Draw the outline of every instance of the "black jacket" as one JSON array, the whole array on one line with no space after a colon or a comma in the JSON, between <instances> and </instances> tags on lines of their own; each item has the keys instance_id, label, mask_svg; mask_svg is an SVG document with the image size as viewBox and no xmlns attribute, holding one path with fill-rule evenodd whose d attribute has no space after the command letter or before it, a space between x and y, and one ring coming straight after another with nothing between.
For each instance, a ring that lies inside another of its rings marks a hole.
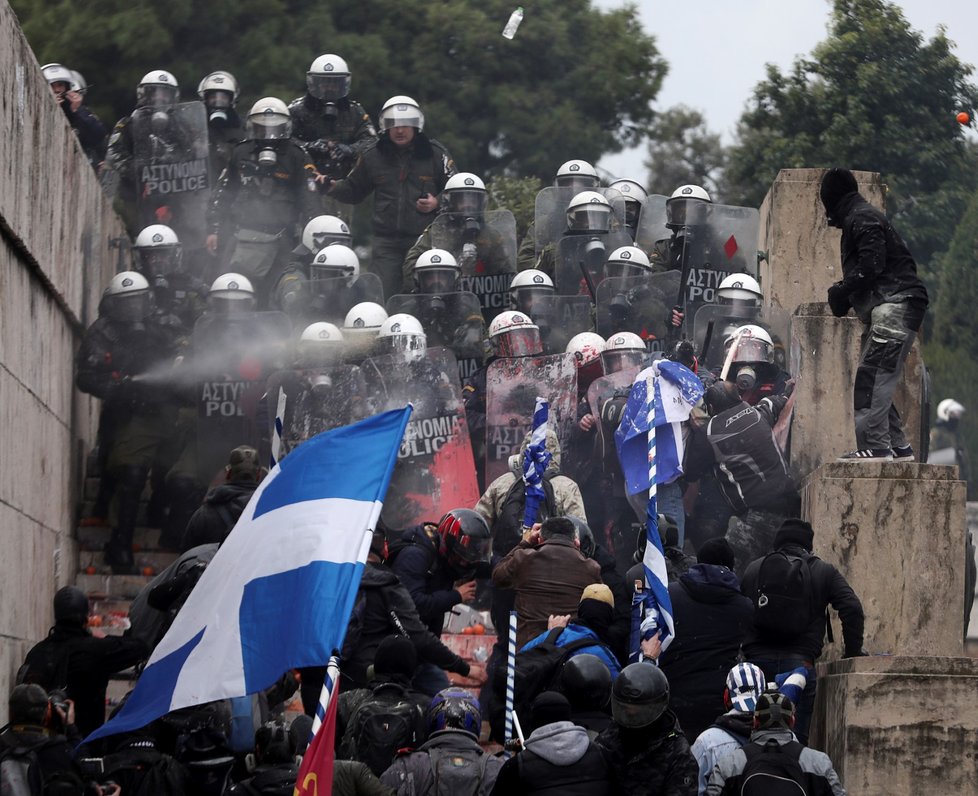
<instances>
[{"instance_id":1,"label":"black jacket","mask_svg":"<svg viewBox=\"0 0 978 796\"><path fill-rule=\"evenodd\" d=\"M917 275L915 262L907 246L883 213L871 205L859 193L851 193L841 198L834 208L827 209L830 224L841 228L842 289L863 323L869 323L871 310L883 302L913 301L923 307L927 306L928 296L925 286Z\"/></svg>"},{"instance_id":2,"label":"black jacket","mask_svg":"<svg viewBox=\"0 0 978 796\"><path fill-rule=\"evenodd\" d=\"M674 713L668 709L657 721L647 727L638 729L626 729L615 723L598 736L595 743L605 751L612 769L612 776L617 786L613 792L622 796L697 796L698 766Z\"/></svg>"},{"instance_id":3,"label":"black jacket","mask_svg":"<svg viewBox=\"0 0 978 796\"><path fill-rule=\"evenodd\" d=\"M443 629L445 613L461 602L461 595L454 588L455 575L439 558L434 542L428 535L423 524L403 531L402 539L405 544L393 561L392 569L411 596L421 619L435 636L440 636Z\"/></svg>"},{"instance_id":4,"label":"black jacket","mask_svg":"<svg viewBox=\"0 0 978 796\"><path fill-rule=\"evenodd\" d=\"M27 725L9 725L0 731L0 759L6 757L9 752L16 750L36 756L36 766L46 789L43 793L74 794L83 794L84 790L83 783L74 762L74 750L81 739L73 725L68 728L72 735L71 740L60 734L52 734L43 727Z\"/></svg>"},{"instance_id":5,"label":"black jacket","mask_svg":"<svg viewBox=\"0 0 978 796\"><path fill-rule=\"evenodd\" d=\"M740 584L735 574L724 567L696 563L674 583L669 586L676 632L675 638L658 662L670 682L670 705L677 715L688 740L693 741L724 710L723 691L728 672L737 663L743 641L752 625L753 603L740 592Z\"/></svg>"},{"instance_id":6,"label":"black jacket","mask_svg":"<svg viewBox=\"0 0 978 796\"><path fill-rule=\"evenodd\" d=\"M143 640L131 637L115 637L95 638L86 628L64 624L56 624L50 631L47 638L35 645L28 653L25 660L26 665L51 655L60 655L67 651L67 695L75 704L75 723L82 736L86 736L104 723L106 690L110 676L146 659L151 651ZM57 684L41 684L49 689Z\"/></svg>"},{"instance_id":7,"label":"black jacket","mask_svg":"<svg viewBox=\"0 0 978 796\"><path fill-rule=\"evenodd\" d=\"M776 638L761 635L752 625L743 644L747 660L762 660L772 657L796 656L814 663L821 653L826 632L827 606L831 605L839 615L842 625L845 653L847 657L860 654L863 645L864 615L861 602L841 573L832 565L794 544L788 544L778 548L789 554L807 558L811 567L813 599L812 619L806 632L792 639ZM757 587L758 574L763 557L750 563L745 571L742 583L742 593L753 601Z\"/></svg>"},{"instance_id":8,"label":"black jacket","mask_svg":"<svg viewBox=\"0 0 978 796\"><path fill-rule=\"evenodd\" d=\"M184 551L203 544L223 543L239 518L258 485L256 481L250 480L232 481L215 487L206 496L202 504L191 517L185 531L181 547Z\"/></svg>"}]
</instances>

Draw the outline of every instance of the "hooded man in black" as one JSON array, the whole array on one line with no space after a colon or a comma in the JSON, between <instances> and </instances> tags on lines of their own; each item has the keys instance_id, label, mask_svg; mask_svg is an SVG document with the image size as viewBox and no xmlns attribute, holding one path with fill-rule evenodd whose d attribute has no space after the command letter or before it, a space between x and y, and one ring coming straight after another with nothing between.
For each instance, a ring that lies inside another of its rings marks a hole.
<instances>
[{"instance_id":1,"label":"hooded man in black","mask_svg":"<svg viewBox=\"0 0 978 796\"><path fill-rule=\"evenodd\" d=\"M905 362L928 305L927 290L917 275L915 262L907 246L883 213L871 205L859 194L856 179L848 169L834 168L826 172L821 182L820 195L830 225L842 229L841 254L843 279L829 287L827 300L834 315L843 318L852 308L866 327L854 387L856 450L841 456L839 461L913 461L914 452L903 431L900 415L892 402Z\"/></svg>"}]
</instances>

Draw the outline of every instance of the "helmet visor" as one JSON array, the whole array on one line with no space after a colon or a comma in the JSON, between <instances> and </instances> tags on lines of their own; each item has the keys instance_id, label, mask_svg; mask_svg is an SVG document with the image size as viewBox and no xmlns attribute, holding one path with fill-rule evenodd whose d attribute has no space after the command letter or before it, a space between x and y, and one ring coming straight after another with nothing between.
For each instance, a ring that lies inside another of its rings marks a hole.
<instances>
[{"instance_id":1,"label":"helmet visor","mask_svg":"<svg viewBox=\"0 0 978 796\"><path fill-rule=\"evenodd\" d=\"M656 699L641 703L624 702L612 696L612 712L615 722L624 727L631 728L639 728L647 726L656 721L664 712L668 703L668 693L661 699Z\"/></svg>"},{"instance_id":2,"label":"helmet visor","mask_svg":"<svg viewBox=\"0 0 978 796\"><path fill-rule=\"evenodd\" d=\"M110 317L114 320L124 323L136 323L145 319L149 313L150 305L150 291L142 290L128 293L112 295L108 297L107 310Z\"/></svg>"},{"instance_id":3,"label":"helmet visor","mask_svg":"<svg viewBox=\"0 0 978 796\"><path fill-rule=\"evenodd\" d=\"M591 175L579 174L559 175L554 182L557 188L571 188L574 192L578 193L582 191L596 188L598 184L598 177Z\"/></svg>"},{"instance_id":4,"label":"helmet visor","mask_svg":"<svg viewBox=\"0 0 978 796\"><path fill-rule=\"evenodd\" d=\"M667 225L673 227L692 226L705 224L708 212L708 203L701 199L681 198L667 199L666 206Z\"/></svg>"},{"instance_id":5,"label":"helmet visor","mask_svg":"<svg viewBox=\"0 0 978 796\"><path fill-rule=\"evenodd\" d=\"M549 303L549 299L554 295L555 289L551 287L530 286L517 288L511 291L514 308L535 319L545 305Z\"/></svg>"},{"instance_id":6,"label":"helmet visor","mask_svg":"<svg viewBox=\"0 0 978 796\"><path fill-rule=\"evenodd\" d=\"M637 227L642 207L641 203L637 200L631 199L625 199L625 224L630 227Z\"/></svg>"},{"instance_id":7,"label":"helmet visor","mask_svg":"<svg viewBox=\"0 0 978 796\"><path fill-rule=\"evenodd\" d=\"M736 349L732 361L739 362L773 362L773 354L772 347L764 340L743 335L736 344ZM729 344L726 349L729 351Z\"/></svg>"},{"instance_id":8,"label":"helmet visor","mask_svg":"<svg viewBox=\"0 0 978 796\"><path fill-rule=\"evenodd\" d=\"M310 282L315 283L351 275L350 269L337 266L329 266L312 263L309 268Z\"/></svg>"},{"instance_id":9,"label":"helmet visor","mask_svg":"<svg viewBox=\"0 0 978 796\"><path fill-rule=\"evenodd\" d=\"M148 247L138 249L139 270L145 275L153 277L171 275L179 270L180 260L180 251L176 247Z\"/></svg>"},{"instance_id":10,"label":"helmet visor","mask_svg":"<svg viewBox=\"0 0 978 796\"><path fill-rule=\"evenodd\" d=\"M217 109L230 109L233 105L233 93L225 90L208 90L204 92L204 102L207 108L212 110Z\"/></svg>"},{"instance_id":11,"label":"helmet visor","mask_svg":"<svg viewBox=\"0 0 978 796\"><path fill-rule=\"evenodd\" d=\"M334 101L348 96L351 85L351 76L347 74L333 74L307 73L306 81L309 94L314 97L326 101Z\"/></svg>"},{"instance_id":12,"label":"helmet visor","mask_svg":"<svg viewBox=\"0 0 978 796\"><path fill-rule=\"evenodd\" d=\"M448 546L448 563L454 570L461 571L469 569L478 562L488 561L490 556L491 539L487 537L476 537L471 535L463 534L451 541Z\"/></svg>"},{"instance_id":13,"label":"helmet visor","mask_svg":"<svg viewBox=\"0 0 978 796\"><path fill-rule=\"evenodd\" d=\"M539 328L525 327L503 332L492 338L492 345L495 355L501 357L519 357L536 355L542 353L543 348Z\"/></svg>"},{"instance_id":14,"label":"helmet visor","mask_svg":"<svg viewBox=\"0 0 978 796\"><path fill-rule=\"evenodd\" d=\"M423 130L424 120L424 115L418 107L405 104L392 106L382 111L379 120L381 130L385 131L395 127L413 127L419 130Z\"/></svg>"},{"instance_id":15,"label":"helmet visor","mask_svg":"<svg viewBox=\"0 0 978 796\"><path fill-rule=\"evenodd\" d=\"M179 91L175 86L161 85L143 85L138 88L137 95L138 105L142 107L152 107L161 108L168 107L176 103L179 97Z\"/></svg>"},{"instance_id":16,"label":"helmet visor","mask_svg":"<svg viewBox=\"0 0 978 796\"><path fill-rule=\"evenodd\" d=\"M339 363L342 359L342 342L338 340L333 342L315 341L300 341L297 347L297 360L300 367L314 368Z\"/></svg>"},{"instance_id":17,"label":"helmet visor","mask_svg":"<svg viewBox=\"0 0 978 796\"><path fill-rule=\"evenodd\" d=\"M606 375L618 372L633 367L639 367L643 364L644 356L644 352L633 350L617 350L602 352L601 357L604 375Z\"/></svg>"},{"instance_id":18,"label":"helmet visor","mask_svg":"<svg viewBox=\"0 0 978 796\"><path fill-rule=\"evenodd\" d=\"M610 228L611 218L611 208L605 204L594 203L571 209L567 213L567 226L569 230L577 231L608 232Z\"/></svg>"},{"instance_id":19,"label":"helmet visor","mask_svg":"<svg viewBox=\"0 0 978 796\"><path fill-rule=\"evenodd\" d=\"M209 294L207 300L208 308L218 315L225 316L237 316L251 313L255 308L255 299L253 295L244 291L224 291Z\"/></svg>"},{"instance_id":20,"label":"helmet visor","mask_svg":"<svg viewBox=\"0 0 978 796\"><path fill-rule=\"evenodd\" d=\"M246 136L253 140L285 140L291 138L292 125L291 118L286 115L274 113L263 113L249 116L246 126Z\"/></svg>"},{"instance_id":21,"label":"helmet visor","mask_svg":"<svg viewBox=\"0 0 978 796\"><path fill-rule=\"evenodd\" d=\"M378 338L378 343L384 353L390 353L400 355L412 360L417 360L423 358L426 348L426 338L425 334L407 333Z\"/></svg>"},{"instance_id":22,"label":"helmet visor","mask_svg":"<svg viewBox=\"0 0 978 796\"><path fill-rule=\"evenodd\" d=\"M322 249L335 243L341 244L350 247L352 242L352 238L351 234L334 233L322 231L312 233L313 248L317 253Z\"/></svg>"},{"instance_id":23,"label":"helmet visor","mask_svg":"<svg viewBox=\"0 0 978 796\"><path fill-rule=\"evenodd\" d=\"M604 267L604 274L606 278L623 277L630 277L641 276L649 270L637 263L621 261L616 260L607 262Z\"/></svg>"},{"instance_id":24,"label":"helmet visor","mask_svg":"<svg viewBox=\"0 0 978 796\"><path fill-rule=\"evenodd\" d=\"M468 216L476 216L484 212L486 204L486 191L474 189L454 189L447 192L447 209L450 213Z\"/></svg>"},{"instance_id":25,"label":"helmet visor","mask_svg":"<svg viewBox=\"0 0 978 796\"><path fill-rule=\"evenodd\" d=\"M415 278L419 292L423 294L441 294L455 291L458 278L458 270L450 267L426 267L415 270Z\"/></svg>"}]
</instances>

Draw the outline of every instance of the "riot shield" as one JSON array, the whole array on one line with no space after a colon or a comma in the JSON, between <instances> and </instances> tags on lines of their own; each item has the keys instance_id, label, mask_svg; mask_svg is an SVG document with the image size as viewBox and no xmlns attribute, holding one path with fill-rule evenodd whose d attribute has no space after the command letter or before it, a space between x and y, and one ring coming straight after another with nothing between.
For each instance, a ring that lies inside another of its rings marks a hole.
<instances>
[{"instance_id":1,"label":"riot shield","mask_svg":"<svg viewBox=\"0 0 978 796\"><path fill-rule=\"evenodd\" d=\"M383 305L384 299L382 280L376 273L361 273L356 277L337 277L326 279L310 280L308 284L311 297L308 310L309 322L320 321L330 322L342 327L347 313L352 307L361 302L372 302Z\"/></svg>"},{"instance_id":2,"label":"riot shield","mask_svg":"<svg viewBox=\"0 0 978 796\"><path fill-rule=\"evenodd\" d=\"M649 255L654 250L657 242L668 240L671 236L671 232L666 225L666 195L649 195L640 215L638 230L636 234L635 244Z\"/></svg>"},{"instance_id":3,"label":"riot shield","mask_svg":"<svg viewBox=\"0 0 978 796\"><path fill-rule=\"evenodd\" d=\"M636 376L640 371L640 367L632 367L598 378L589 386L587 396L591 414L598 420L599 436L601 442L602 460L607 467L610 463L617 469L617 455L615 447L614 433L617 429L617 423L612 427L600 422L606 402L615 398L622 398L627 399Z\"/></svg>"},{"instance_id":4,"label":"riot shield","mask_svg":"<svg viewBox=\"0 0 978 796\"><path fill-rule=\"evenodd\" d=\"M604 278L604 265L611 253L619 247L633 245L627 231L619 230L600 235L588 234L566 234L557 241L555 274L557 292L564 295L592 295L592 289L596 290Z\"/></svg>"},{"instance_id":5,"label":"riot shield","mask_svg":"<svg viewBox=\"0 0 978 796\"><path fill-rule=\"evenodd\" d=\"M562 446L570 439L570 430L576 422L577 378L575 362L571 354L497 359L488 367L486 377L487 410L486 423L486 484L490 483L509 469L509 456L519 453L527 433L531 430L536 397L540 395L549 401L550 427L556 431Z\"/></svg>"},{"instance_id":6,"label":"riot shield","mask_svg":"<svg viewBox=\"0 0 978 796\"><path fill-rule=\"evenodd\" d=\"M409 294L399 294L388 299L386 307L389 314L408 313L417 318L423 326L429 347L445 347L453 352L458 363L460 379L464 381L481 366L485 355L483 340L483 321L482 310L478 297L468 291L435 295Z\"/></svg>"},{"instance_id":7,"label":"riot shield","mask_svg":"<svg viewBox=\"0 0 978 796\"><path fill-rule=\"evenodd\" d=\"M669 321L674 300L679 287L679 275L676 271L635 276L609 278L599 283L597 291L596 324L598 333L606 338L617 332L626 331L636 333L645 340L649 352L664 351L667 343L674 333Z\"/></svg>"},{"instance_id":8,"label":"riot shield","mask_svg":"<svg viewBox=\"0 0 978 796\"><path fill-rule=\"evenodd\" d=\"M736 306L728 304L709 304L699 308L695 316L692 336L700 365L710 369L721 369L724 359L724 341L741 325L757 323L761 312L761 306Z\"/></svg>"},{"instance_id":9,"label":"riot shield","mask_svg":"<svg viewBox=\"0 0 978 796\"><path fill-rule=\"evenodd\" d=\"M269 461L269 445L262 401L269 375L282 369L287 359L291 328L288 316L279 312L256 312L238 316L221 316L206 314L199 319L194 329L192 370L195 376L197 388L198 425L197 432L198 475L205 484L222 480L229 452L240 445L251 445L259 450L261 461Z\"/></svg>"},{"instance_id":10,"label":"riot shield","mask_svg":"<svg viewBox=\"0 0 978 796\"><path fill-rule=\"evenodd\" d=\"M208 175L209 153L207 115L202 102L187 102L166 109L152 108L136 108L131 117L135 174L137 186L137 210L140 227L162 222L174 229L185 249L203 247L206 235L206 212L211 190Z\"/></svg>"},{"instance_id":11,"label":"riot shield","mask_svg":"<svg viewBox=\"0 0 978 796\"><path fill-rule=\"evenodd\" d=\"M479 299L486 325L508 306L508 289L513 276L517 272L516 259L517 244L515 218L509 210L485 211L479 219L466 218L462 214L444 213L437 217L430 227L431 247L445 249L452 253L462 269L459 290L475 294Z\"/></svg>"},{"instance_id":12,"label":"riot shield","mask_svg":"<svg viewBox=\"0 0 978 796\"><path fill-rule=\"evenodd\" d=\"M561 354L565 352L567 344L572 337L579 333L594 330L592 303L588 296L569 296L555 295L538 297L534 302L530 316L539 328L544 347L544 352L548 354Z\"/></svg>"},{"instance_id":13,"label":"riot shield","mask_svg":"<svg viewBox=\"0 0 978 796\"><path fill-rule=\"evenodd\" d=\"M366 388L376 412L402 407L410 401L414 407L400 450L384 504L382 516L388 528L401 529L426 521L436 522L448 511L454 508L474 506L479 498L473 455L457 373L458 367L453 354L446 348L429 348L422 360L410 361L399 355L386 355L365 360L362 367Z\"/></svg>"},{"instance_id":14,"label":"riot shield","mask_svg":"<svg viewBox=\"0 0 978 796\"><path fill-rule=\"evenodd\" d=\"M700 307L716 302L716 290L722 280L731 273L741 272L757 276L757 249L759 214L757 209L710 204L706 206L705 223L684 227L677 236L669 241L669 260L683 275L683 291L673 303L683 305L685 314L684 326L688 329Z\"/></svg>"},{"instance_id":15,"label":"riot shield","mask_svg":"<svg viewBox=\"0 0 978 796\"><path fill-rule=\"evenodd\" d=\"M573 197L584 190L594 190L603 195L608 199L612 207L612 216L611 231L625 231L625 213L624 198L620 192L611 188L580 189L578 188L549 186L538 192L535 202L534 228L535 236L535 251L537 258L549 246L554 246L567 229L567 208ZM629 235L628 242L632 243Z\"/></svg>"},{"instance_id":16,"label":"riot shield","mask_svg":"<svg viewBox=\"0 0 978 796\"><path fill-rule=\"evenodd\" d=\"M285 370L272 374L266 385L266 405L270 436L275 433L275 423L280 394L284 395L284 409L282 420L280 459L302 442L320 433L361 420L369 414L366 388L360 368L354 365L342 364L306 370Z\"/></svg>"}]
</instances>

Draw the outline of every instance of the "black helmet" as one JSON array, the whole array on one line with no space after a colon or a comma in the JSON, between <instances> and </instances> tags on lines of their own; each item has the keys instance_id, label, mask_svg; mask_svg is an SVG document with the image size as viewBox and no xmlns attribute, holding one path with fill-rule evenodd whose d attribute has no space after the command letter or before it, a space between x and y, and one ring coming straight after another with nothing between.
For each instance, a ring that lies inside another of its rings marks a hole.
<instances>
[{"instance_id":1,"label":"black helmet","mask_svg":"<svg viewBox=\"0 0 978 796\"><path fill-rule=\"evenodd\" d=\"M559 689L568 699L575 710L601 710L606 708L611 697L612 681L610 670L596 655L583 653L574 655L564 663L559 676Z\"/></svg>"},{"instance_id":2,"label":"black helmet","mask_svg":"<svg viewBox=\"0 0 978 796\"><path fill-rule=\"evenodd\" d=\"M87 595L79 589L73 586L65 586L55 594L53 606L56 623L69 623L84 625L89 613L89 603Z\"/></svg>"},{"instance_id":3,"label":"black helmet","mask_svg":"<svg viewBox=\"0 0 978 796\"><path fill-rule=\"evenodd\" d=\"M655 722L665 712L669 702L669 686L667 678L657 666L649 663L634 663L624 668L614 683L612 690L612 714L615 721L621 726L627 728L638 728L645 727Z\"/></svg>"},{"instance_id":4,"label":"black helmet","mask_svg":"<svg viewBox=\"0 0 978 796\"><path fill-rule=\"evenodd\" d=\"M595 542L593 532L585 521L577 517L568 515L565 518L571 521L574 525L576 529L581 553L587 558L592 558L595 550Z\"/></svg>"},{"instance_id":5,"label":"black helmet","mask_svg":"<svg viewBox=\"0 0 978 796\"><path fill-rule=\"evenodd\" d=\"M446 513L439 522L437 530L439 537L439 552L442 558L446 560L453 569L462 570L470 569L475 563L488 561L491 542L491 534L488 524L481 514L471 509L457 508Z\"/></svg>"}]
</instances>

